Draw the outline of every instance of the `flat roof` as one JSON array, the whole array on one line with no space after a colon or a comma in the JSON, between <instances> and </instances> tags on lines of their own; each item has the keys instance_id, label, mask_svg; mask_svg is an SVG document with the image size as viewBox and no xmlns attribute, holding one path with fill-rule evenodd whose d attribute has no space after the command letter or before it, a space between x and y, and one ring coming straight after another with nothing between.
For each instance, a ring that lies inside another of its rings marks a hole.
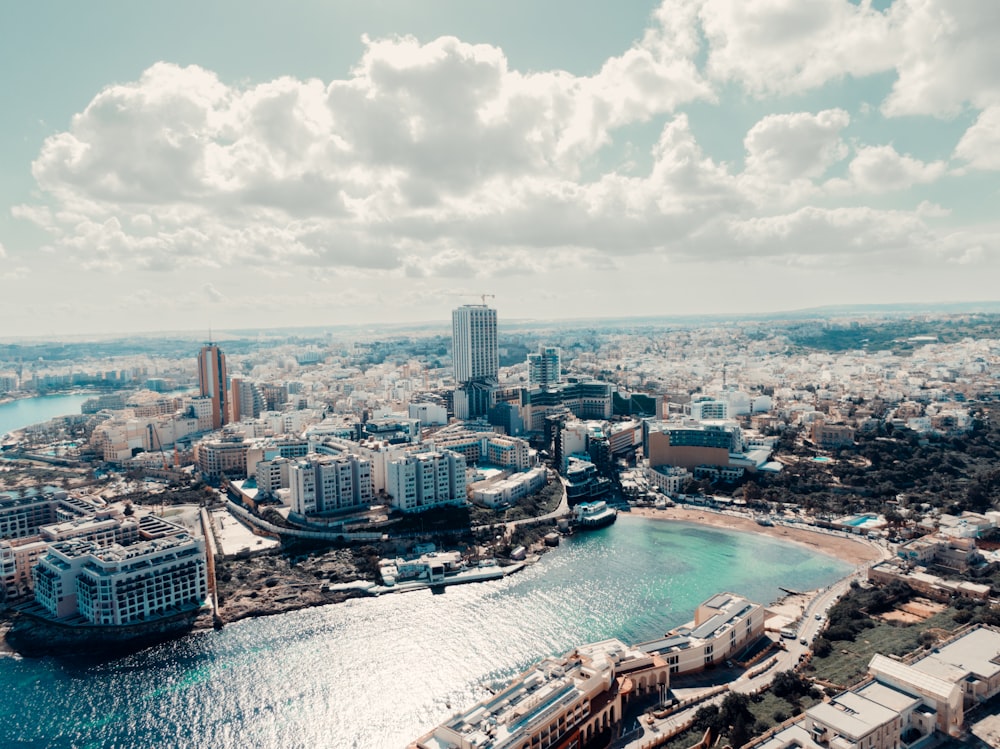
<instances>
[{"instance_id":1,"label":"flat roof","mask_svg":"<svg viewBox=\"0 0 1000 749\"><path fill-rule=\"evenodd\" d=\"M868 667L871 672L899 680L924 694L934 696L944 701L949 700L955 687L954 683L909 665L896 661L884 656L876 654L872 659Z\"/></svg>"},{"instance_id":2,"label":"flat roof","mask_svg":"<svg viewBox=\"0 0 1000 749\"><path fill-rule=\"evenodd\" d=\"M819 703L808 710L808 715L816 720L825 724L837 732L855 740L864 736L898 717L897 712L853 692L845 692L827 703Z\"/></svg>"},{"instance_id":3,"label":"flat roof","mask_svg":"<svg viewBox=\"0 0 1000 749\"><path fill-rule=\"evenodd\" d=\"M937 649L927 656L913 664L913 668L930 675L951 681L963 679L967 673L972 673L981 678L988 679L1000 674L1000 632L986 628L980 628L969 632L955 640Z\"/></svg>"},{"instance_id":4,"label":"flat roof","mask_svg":"<svg viewBox=\"0 0 1000 749\"><path fill-rule=\"evenodd\" d=\"M921 703L920 698L901 690L876 681L855 691L867 699L894 711L900 713Z\"/></svg>"}]
</instances>

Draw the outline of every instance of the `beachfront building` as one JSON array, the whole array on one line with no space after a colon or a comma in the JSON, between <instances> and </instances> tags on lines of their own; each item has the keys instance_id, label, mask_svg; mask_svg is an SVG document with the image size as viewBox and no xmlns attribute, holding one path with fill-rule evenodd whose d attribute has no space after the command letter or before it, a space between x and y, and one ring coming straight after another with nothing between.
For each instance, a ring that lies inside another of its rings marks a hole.
<instances>
[{"instance_id":1,"label":"beachfront building","mask_svg":"<svg viewBox=\"0 0 1000 749\"><path fill-rule=\"evenodd\" d=\"M935 733L953 737L962 735L965 711L1000 694L1000 630L981 626L964 632L917 659L897 659L875 654L869 665L869 677L853 688L808 709L800 720L763 736L747 746L756 749L897 749L902 746L922 745L933 740Z\"/></svg>"},{"instance_id":2,"label":"beachfront building","mask_svg":"<svg viewBox=\"0 0 1000 749\"><path fill-rule=\"evenodd\" d=\"M702 465L728 466L730 462L730 453L738 453L743 445L738 426L724 428L712 426L675 424L667 422L650 424L645 440L644 451L648 458L650 466L656 467L665 465L681 467L692 470Z\"/></svg>"},{"instance_id":3,"label":"beachfront building","mask_svg":"<svg viewBox=\"0 0 1000 749\"><path fill-rule=\"evenodd\" d=\"M113 545L103 548L93 541L78 538L53 544L34 569L34 592L36 601L50 617L72 624L123 625L150 620L200 607L207 598L207 566L204 540L183 533L141 541L128 546Z\"/></svg>"},{"instance_id":4,"label":"beachfront building","mask_svg":"<svg viewBox=\"0 0 1000 749\"><path fill-rule=\"evenodd\" d=\"M661 656L669 665L671 674L691 673L731 659L738 660L753 647L764 633L764 606L732 593L719 593L696 607L694 621L670 631L664 638L639 644L637 647L645 652Z\"/></svg>"},{"instance_id":5,"label":"beachfront building","mask_svg":"<svg viewBox=\"0 0 1000 749\"><path fill-rule=\"evenodd\" d=\"M643 467L643 474L646 478L650 486L667 495L676 495L680 493L685 483L692 478L692 473L681 467L664 466L652 467L645 463Z\"/></svg>"},{"instance_id":6,"label":"beachfront building","mask_svg":"<svg viewBox=\"0 0 1000 749\"><path fill-rule=\"evenodd\" d=\"M544 749L585 745L603 733L609 736L621 720L623 706L632 694L665 687L669 680L666 664L659 658L613 639L580 647L561 657L548 657L523 673L489 698L467 710L459 713L410 745L410 749L498 749L505 747Z\"/></svg>"}]
</instances>

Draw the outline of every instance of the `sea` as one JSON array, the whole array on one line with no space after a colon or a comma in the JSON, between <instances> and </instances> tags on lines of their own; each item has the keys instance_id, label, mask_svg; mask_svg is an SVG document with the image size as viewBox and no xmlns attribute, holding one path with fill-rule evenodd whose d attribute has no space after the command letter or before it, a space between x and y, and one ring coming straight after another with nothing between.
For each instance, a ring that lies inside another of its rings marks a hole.
<instances>
[{"instance_id":1,"label":"sea","mask_svg":"<svg viewBox=\"0 0 1000 749\"><path fill-rule=\"evenodd\" d=\"M852 571L846 563L767 536L622 515L611 527L570 537L537 563L503 580L448 587L442 594L425 591L387 595L234 623L219 631L204 631L118 659L0 657L0 747L150 747L400 749L457 711L471 705L545 655L565 653L580 644L616 637L630 644L654 638L691 619L696 605L719 591L731 591L766 604L782 596L782 589L807 590L826 586Z\"/></svg>"},{"instance_id":2,"label":"sea","mask_svg":"<svg viewBox=\"0 0 1000 749\"><path fill-rule=\"evenodd\" d=\"M55 417L81 413L80 408L85 401L94 397L94 394L64 394L22 399L0 404L0 436L8 432L21 429L29 425L45 422Z\"/></svg>"}]
</instances>

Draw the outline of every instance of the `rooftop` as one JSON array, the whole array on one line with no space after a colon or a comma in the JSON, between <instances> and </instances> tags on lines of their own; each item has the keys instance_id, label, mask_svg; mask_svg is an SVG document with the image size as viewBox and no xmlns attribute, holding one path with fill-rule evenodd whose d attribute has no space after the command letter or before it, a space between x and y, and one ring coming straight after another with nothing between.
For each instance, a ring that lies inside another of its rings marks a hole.
<instances>
[{"instance_id":1,"label":"rooftop","mask_svg":"<svg viewBox=\"0 0 1000 749\"><path fill-rule=\"evenodd\" d=\"M938 649L913 664L913 668L928 675L953 682L960 680L970 673L980 678L988 679L1000 674L1000 632L984 628L971 631Z\"/></svg>"}]
</instances>

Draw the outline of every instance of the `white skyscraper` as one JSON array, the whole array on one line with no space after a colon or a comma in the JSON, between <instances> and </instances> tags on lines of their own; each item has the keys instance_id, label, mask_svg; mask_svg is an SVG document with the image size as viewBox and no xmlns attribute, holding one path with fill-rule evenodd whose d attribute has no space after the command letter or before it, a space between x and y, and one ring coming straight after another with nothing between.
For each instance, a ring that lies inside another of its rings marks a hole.
<instances>
[{"instance_id":1,"label":"white skyscraper","mask_svg":"<svg viewBox=\"0 0 1000 749\"><path fill-rule=\"evenodd\" d=\"M453 311L453 349L454 369L456 382L463 384L473 382L496 381L498 374L497 311L484 305L464 305Z\"/></svg>"}]
</instances>

